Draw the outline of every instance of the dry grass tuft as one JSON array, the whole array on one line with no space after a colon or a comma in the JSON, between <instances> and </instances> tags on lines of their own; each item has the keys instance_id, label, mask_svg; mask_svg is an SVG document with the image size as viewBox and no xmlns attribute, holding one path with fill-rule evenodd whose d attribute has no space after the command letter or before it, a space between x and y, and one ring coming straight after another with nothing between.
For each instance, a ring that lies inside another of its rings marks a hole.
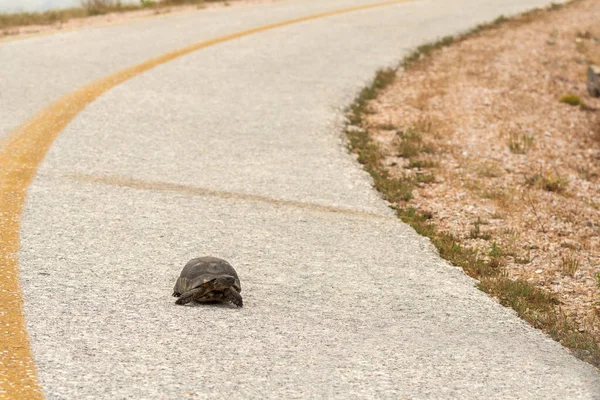
<instances>
[{"instance_id":1,"label":"dry grass tuft","mask_svg":"<svg viewBox=\"0 0 600 400\"><path fill-rule=\"evenodd\" d=\"M511 133L508 143L509 148L512 153L519 154L524 154L528 152L533 146L534 142L534 136L526 134Z\"/></svg>"}]
</instances>

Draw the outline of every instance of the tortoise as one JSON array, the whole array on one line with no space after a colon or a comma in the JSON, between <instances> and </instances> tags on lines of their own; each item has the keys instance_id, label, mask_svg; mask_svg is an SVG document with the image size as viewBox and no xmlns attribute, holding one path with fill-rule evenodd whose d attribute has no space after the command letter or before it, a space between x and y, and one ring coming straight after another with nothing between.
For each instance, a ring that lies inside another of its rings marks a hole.
<instances>
[{"instance_id":1,"label":"tortoise","mask_svg":"<svg viewBox=\"0 0 600 400\"><path fill-rule=\"evenodd\" d=\"M173 296L178 298L175 303L179 305L184 305L193 301L202 302L230 302L239 307L243 307L243 301L240 294L241 286L238 276L234 268L226 261L222 259L214 257L199 257L191 260L185 265L180 275L175 284L174 289Z\"/></svg>"}]
</instances>

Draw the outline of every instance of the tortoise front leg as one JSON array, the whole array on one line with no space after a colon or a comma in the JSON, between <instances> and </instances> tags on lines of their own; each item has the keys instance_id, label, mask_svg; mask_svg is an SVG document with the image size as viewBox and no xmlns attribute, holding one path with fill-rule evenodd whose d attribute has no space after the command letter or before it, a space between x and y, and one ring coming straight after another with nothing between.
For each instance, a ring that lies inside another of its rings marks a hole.
<instances>
[{"instance_id":1,"label":"tortoise front leg","mask_svg":"<svg viewBox=\"0 0 600 400\"><path fill-rule=\"evenodd\" d=\"M190 302L201 298L207 294L211 289L211 285L204 284L199 287L191 290L184 293L177 299L175 303L179 305L184 305Z\"/></svg>"},{"instance_id":2,"label":"tortoise front leg","mask_svg":"<svg viewBox=\"0 0 600 400\"><path fill-rule=\"evenodd\" d=\"M223 292L223 301L229 301L231 302L238 307L243 307L243 301L241 296L239 292L238 293L235 289L229 288Z\"/></svg>"}]
</instances>

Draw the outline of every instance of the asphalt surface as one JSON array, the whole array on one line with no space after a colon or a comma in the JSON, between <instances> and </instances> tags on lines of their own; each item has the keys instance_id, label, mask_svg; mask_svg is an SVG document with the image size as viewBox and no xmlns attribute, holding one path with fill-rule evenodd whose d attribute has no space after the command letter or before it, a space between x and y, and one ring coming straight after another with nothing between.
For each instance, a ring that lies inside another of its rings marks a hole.
<instances>
[{"instance_id":1,"label":"asphalt surface","mask_svg":"<svg viewBox=\"0 0 600 400\"><path fill-rule=\"evenodd\" d=\"M333 16L262 32L209 47L160 66L113 88L90 105L66 128L50 150L29 190L23 219L20 262L25 314L40 383L48 399L185 398L513 398L600 399L600 376L594 368L574 358L566 350L473 286L475 282L437 256L430 243L398 220L371 187L370 179L344 148L341 133L342 111L379 67L394 64L414 46L494 18L548 3L540 0L428 1L406 3ZM185 45L257 26L346 7L376 2L350 0L294 1L173 16L118 26L83 30L0 44L0 110L0 133L5 135L54 99L100 77ZM234 264L243 284L244 309L221 306L176 306L170 292L182 267L191 258L203 255L221 256Z\"/></svg>"}]
</instances>

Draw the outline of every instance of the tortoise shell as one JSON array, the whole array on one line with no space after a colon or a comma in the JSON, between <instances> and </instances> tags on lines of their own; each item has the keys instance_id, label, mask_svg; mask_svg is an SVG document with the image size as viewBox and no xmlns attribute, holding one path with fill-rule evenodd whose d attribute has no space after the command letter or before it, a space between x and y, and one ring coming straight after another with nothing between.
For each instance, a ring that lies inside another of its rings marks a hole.
<instances>
[{"instance_id":1,"label":"tortoise shell","mask_svg":"<svg viewBox=\"0 0 600 400\"><path fill-rule=\"evenodd\" d=\"M242 303L240 294L241 290L241 284L237 273L233 267L225 260L214 257L201 257L190 260L184 267L174 286L173 296L181 298L175 303L180 304L185 304L192 301L204 302L217 301L230 301L240 307Z\"/></svg>"}]
</instances>

